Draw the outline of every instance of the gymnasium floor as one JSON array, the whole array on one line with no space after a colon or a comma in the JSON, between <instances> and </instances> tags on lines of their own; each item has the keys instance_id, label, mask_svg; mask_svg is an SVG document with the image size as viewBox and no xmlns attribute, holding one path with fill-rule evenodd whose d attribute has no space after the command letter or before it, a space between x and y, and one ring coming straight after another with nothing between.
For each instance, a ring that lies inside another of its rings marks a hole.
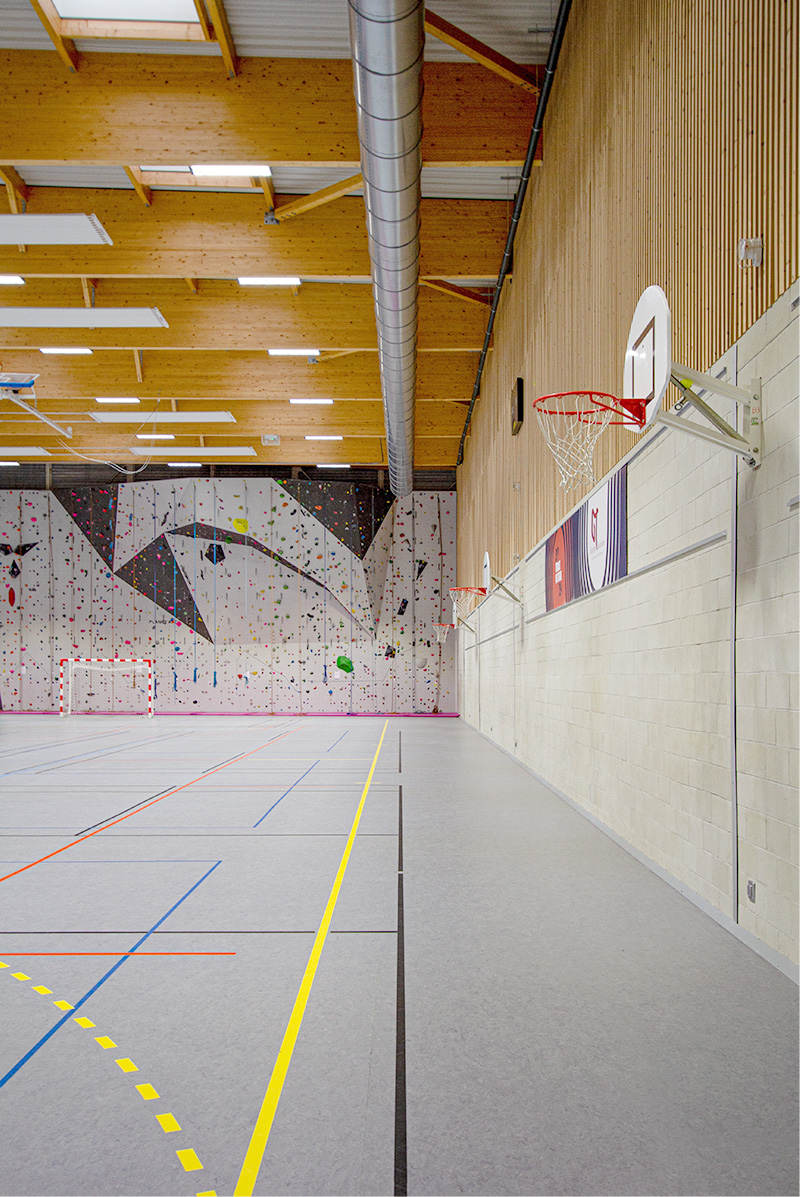
<instances>
[{"instance_id":1,"label":"gymnasium floor","mask_svg":"<svg viewBox=\"0 0 800 1197\"><path fill-rule=\"evenodd\" d=\"M788 1194L797 1192L797 988L460 721L419 719L8 716L0 721L0 983L0 1190L4 1194L393 1194L441 1194ZM296 1038L280 1099L270 1079L284 1039L286 1060ZM304 1013L297 991L314 970L313 946L323 946ZM346 870L340 868L363 794L363 808ZM338 875L341 885L326 938L324 917Z\"/></svg>"}]
</instances>

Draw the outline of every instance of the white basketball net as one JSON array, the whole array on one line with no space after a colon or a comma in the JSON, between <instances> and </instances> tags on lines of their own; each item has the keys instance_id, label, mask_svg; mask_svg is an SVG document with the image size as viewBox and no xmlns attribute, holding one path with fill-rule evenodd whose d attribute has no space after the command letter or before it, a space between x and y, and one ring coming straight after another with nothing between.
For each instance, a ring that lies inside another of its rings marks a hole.
<instances>
[{"instance_id":1,"label":"white basketball net","mask_svg":"<svg viewBox=\"0 0 800 1197\"><path fill-rule=\"evenodd\" d=\"M571 489L583 482L594 486L593 454L596 443L614 416L614 410L596 405L592 400L591 393L572 393L548 396L545 410L535 407L540 428L555 459L560 475L561 487Z\"/></svg>"},{"instance_id":2,"label":"white basketball net","mask_svg":"<svg viewBox=\"0 0 800 1197\"><path fill-rule=\"evenodd\" d=\"M453 624L433 624L432 626L437 643L445 643L450 630L453 630L454 626Z\"/></svg>"},{"instance_id":3,"label":"white basketball net","mask_svg":"<svg viewBox=\"0 0 800 1197\"><path fill-rule=\"evenodd\" d=\"M458 618L464 620L469 614L476 599L485 596L485 591L481 588L473 588L451 588L449 592Z\"/></svg>"}]
</instances>

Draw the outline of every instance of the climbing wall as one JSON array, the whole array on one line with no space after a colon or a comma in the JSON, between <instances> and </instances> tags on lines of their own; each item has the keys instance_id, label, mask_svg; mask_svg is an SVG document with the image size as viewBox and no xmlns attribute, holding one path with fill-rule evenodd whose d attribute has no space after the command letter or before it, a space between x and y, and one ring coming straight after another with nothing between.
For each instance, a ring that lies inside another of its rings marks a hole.
<instances>
[{"instance_id":1,"label":"climbing wall","mask_svg":"<svg viewBox=\"0 0 800 1197\"><path fill-rule=\"evenodd\" d=\"M0 491L0 700L4 710L49 711L58 709L58 661L64 657L149 658L154 662L157 712L442 713L455 711L453 637L440 649L430 624L449 620L448 588L455 583L455 493L419 492L395 502L375 487L337 482L212 479L152 482L33 491ZM77 671L74 676L73 705L76 711L139 711L146 707L146 674Z\"/></svg>"}]
</instances>

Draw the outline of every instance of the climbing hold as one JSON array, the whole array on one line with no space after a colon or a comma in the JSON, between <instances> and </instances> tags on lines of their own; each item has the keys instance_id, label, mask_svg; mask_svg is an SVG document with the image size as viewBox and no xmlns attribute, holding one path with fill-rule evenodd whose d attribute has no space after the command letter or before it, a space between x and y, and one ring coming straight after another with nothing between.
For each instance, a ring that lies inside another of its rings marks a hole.
<instances>
[{"instance_id":1,"label":"climbing hold","mask_svg":"<svg viewBox=\"0 0 800 1197\"><path fill-rule=\"evenodd\" d=\"M345 673L352 673L354 668L352 661L348 658L344 656L339 656L336 661L336 666Z\"/></svg>"},{"instance_id":2,"label":"climbing hold","mask_svg":"<svg viewBox=\"0 0 800 1197\"><path fill-rule=\"evenodd\" d=\"M237 518L233 520L233 526L236 531L242 534L246 533L249 528L249 523L247 519L241 518Z\"/></svg>"}]
</instances>

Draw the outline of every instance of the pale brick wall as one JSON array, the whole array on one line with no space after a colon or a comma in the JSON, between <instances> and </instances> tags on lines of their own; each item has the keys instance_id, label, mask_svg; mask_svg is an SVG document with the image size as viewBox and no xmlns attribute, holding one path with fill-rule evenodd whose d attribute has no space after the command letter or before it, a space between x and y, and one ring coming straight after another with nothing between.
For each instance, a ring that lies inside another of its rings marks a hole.
<instances>
[{"instance_id":1,"label":"pale brick wall","mask_svg":"<svg viewBox=\"0 0 800 1197\"><path fill-rule=\"evenodd\" d=\"M628 463L629 577L614 587L546 615L544 604L544 549L542 545L510 576L509 583L524 600L521 608L493 595L470 617L480 643L467 630L457 633L461 666L461 712L467 720L724 914L732 914L731 672L732 454L668 429L650 436ZM737 652L740 922L771 947L797 961L798 820L797 815L797 508L788 505L798 492L797 286L793 287L709 372L744 386L761 376L765 417L763 466L757 471L739 465ZM747 902L746 879L757 881L756 904ZM730 418L730 402L711 398L712 405ZM698 542L715 537L714 543L690 551Z\"/></svg>"}]
</instances>

